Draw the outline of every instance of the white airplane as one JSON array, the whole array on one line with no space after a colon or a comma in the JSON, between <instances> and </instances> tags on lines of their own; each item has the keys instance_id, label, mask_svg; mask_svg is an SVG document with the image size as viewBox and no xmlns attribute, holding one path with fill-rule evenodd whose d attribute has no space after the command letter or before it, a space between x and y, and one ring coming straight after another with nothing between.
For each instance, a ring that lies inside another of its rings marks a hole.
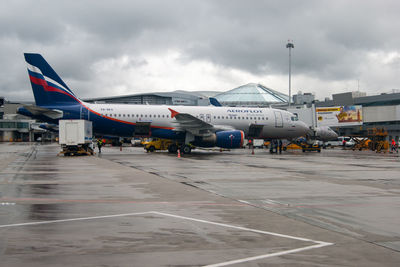
<instances>
[{"instance_id":1,"label":"white airplane","mask_svg":"<svg viewBox=\"0 0 400 267\"><path fill-rule=\"evenodd\" d=\"M338 138L338 134L329 127L327 126L318 126L320 127L316 127L314 134L317 141L318 140L325 142L333 140L335 140Z\"/></svg>"},{"instance_id":2,"label":"white airplane","mask_svg":"<svg viewBox=\"0 0 400 267\"><path fill-rule=\"evenodd\" d=\"M177 140L183 153L190 153L192 145L202 147L239 148L243 146L244 138L271 139L289 139L305 135L309 130L306 124L297 120L296 116L287 111L269 108L218 107L210 106L170 106L148 105L110 104L97 104L87 103L79 99L62 80L40 54L31 54L25 53L25 58L28 65L28 72L35 99L36 106L24 106L17 111L21 114L31 116L50 123L57 123L61 119L83 119L92 121L94 134L98 136L111 136L122 137L145 136ZM169 152L176 152L178 146L169 148Z\"/></svg>"}]
</instances>

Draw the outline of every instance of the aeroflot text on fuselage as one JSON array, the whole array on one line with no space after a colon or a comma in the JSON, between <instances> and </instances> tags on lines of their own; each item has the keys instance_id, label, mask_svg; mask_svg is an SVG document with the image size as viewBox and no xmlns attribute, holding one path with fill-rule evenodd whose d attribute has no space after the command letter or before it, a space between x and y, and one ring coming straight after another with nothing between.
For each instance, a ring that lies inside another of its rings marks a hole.
<instances>
[{"instance_id":1,"label":"aeroflot text on fuselage","mask_svg":"<svg viewBox=\"0 0 400 267\"><path fill-rule=\"evenodd\" d=\"M253 110L255 109L251 110L237 109L228 109L227 112L234 113L263 113L263 112L261 109L257 110L259 109Z\"/></svg>"}]
</instances>

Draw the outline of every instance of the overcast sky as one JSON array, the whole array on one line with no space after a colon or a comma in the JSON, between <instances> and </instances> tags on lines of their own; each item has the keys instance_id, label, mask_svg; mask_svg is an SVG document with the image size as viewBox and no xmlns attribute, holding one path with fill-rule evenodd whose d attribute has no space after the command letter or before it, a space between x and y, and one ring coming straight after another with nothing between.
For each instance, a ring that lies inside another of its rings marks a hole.
<instances>
[{"instance_id":1,"label":"overcast sky","mask_svg":"<svg viewBox=\"0 0 400 267\"><path fill-rule=\"evenodd\" d=\"M110 1L65 1L16 0L2 2L0 13L0 61L2 65L0 76L0 96L5 96L9 100L33 100L32 93L23 56L24 52L41 53L69 87L80 97L101 97L148 92L182 90L226 91L250 82L261 83L266 86L284 93L288 94L288 50L286 46L288 39L293 40L295 48L292 52L292 92L313 92L319 100L337 93L360 90L372 95L400 89L400 1L335 0L295 1L176 0Z\"/></svg>"}]
</instances>

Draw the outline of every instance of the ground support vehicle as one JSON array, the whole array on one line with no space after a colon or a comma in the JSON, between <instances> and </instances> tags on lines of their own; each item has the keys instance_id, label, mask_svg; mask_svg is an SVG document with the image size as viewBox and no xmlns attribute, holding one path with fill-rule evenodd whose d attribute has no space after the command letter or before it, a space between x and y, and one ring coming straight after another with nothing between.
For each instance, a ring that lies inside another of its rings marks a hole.
<instances>
[{"instance_id":1,"label":"ground support vehicle","mask_svg":"<svg viewBox=\"0 0 400 267\"><path fill-rule=\"evenodd\" d=\"M382 128L383 129L375 128L370 128L372 129L368 129L368 134L367 132L368 137L371 141L369 143L369 148L374 151L378 153L383 152L385 153L389 151L389 143L386 139L388 134L386 130Z\"/></svg>"},{"instance_id":2,"label":"ground support vehicle","mask_svg":"<svg viewBox=\"0 0 400 267\"><path fill-rule=\"evenodd\" d=\"M362 151L363 150L368 150L369 148L369 143L372 141L367 137L355 137L351 139L354 140L355 143L353 147L352 146L353 151L356 150Z\"/></svg>"},{"instance_id":3,"label":"ground support vehicle","mask_svg":"<svg viewBox=\"0 0 400 267\"><path fill-rule=\"evenodd\" d=\"M289 150L300 150L303 148L299 145L294 143L290 143L285 146L283 148L284 151Z\"/></svg>"},{"instance_id":4,"label":"ground support vehicle","mask_svg":"<svg viewBox=\"0 0 400 267\"><path fill-rule=\"evenodd\" d=\"M85 155L94 155L93 148L92 122L85 120L59 120L59 144L61 145L62 151L58 155L62 154L66 156Z\"/></svg>"},{"instance_id":5,"label":"ground support vehicle","mask_svg":"<svg viewBox=\"0 0 400 267\"><path fill-rule=\"evenodd\" d=\"M302 152L311 151L316 151L320 153L321 151L321 145L317 142L310 143L304 142L300 144L302 151Z\"/></svg>"},{"instance_id":6,"label":"ground support vehicle","mask_svg":"<svg viewBox=\"0 0 400 267\"><path fill-rule=\"evenodd\" d=\"M153 152L157 150L167 150L171 153L176 153L179 147L177 142L169 139L153 138L153 139L143 142L144 148L147 152Z\"/></svg>"}]
</instances>

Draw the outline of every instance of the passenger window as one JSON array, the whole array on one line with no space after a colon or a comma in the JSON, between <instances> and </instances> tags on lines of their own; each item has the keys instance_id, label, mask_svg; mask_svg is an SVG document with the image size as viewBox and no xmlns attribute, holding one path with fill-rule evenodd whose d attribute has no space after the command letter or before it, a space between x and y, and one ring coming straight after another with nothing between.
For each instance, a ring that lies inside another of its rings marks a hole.
<instances>
[{"instance_id":1,"label":"passenger window","mask_svg":"<svg viewBox=\"0 0 400 267\"><path fill-rule=\"evenodd\" d=\"M125 117L125 114L123 114L123 117Z\"/></svg>"},{"instance_id":2,"label":"passenger window","mask_svg":"<svg viewBox=\"0 0 400 267\"><path fill-rule=\"evenodd\" d=\"M219 119L220 119L220 116L216 117Z\"/></svg>"},{"instance_id":3,"label":"passenger window","mask_svg":"<svg viewBox=\"0 0 400 267\"><path fill-rule=\"evenodd\" d=\"M162 118L166 117L164 116L166 115L162 115Z\"/></svg>"},{"instance_id":4,"label":"passenger window","mask_svg":"<svg viewBox=\"0 0 400 267\"><path fill-rule=\"evenodd\" d=\"M150 119L152 116L153 115L149 115Z\"/></svg>"}]
</instances>

